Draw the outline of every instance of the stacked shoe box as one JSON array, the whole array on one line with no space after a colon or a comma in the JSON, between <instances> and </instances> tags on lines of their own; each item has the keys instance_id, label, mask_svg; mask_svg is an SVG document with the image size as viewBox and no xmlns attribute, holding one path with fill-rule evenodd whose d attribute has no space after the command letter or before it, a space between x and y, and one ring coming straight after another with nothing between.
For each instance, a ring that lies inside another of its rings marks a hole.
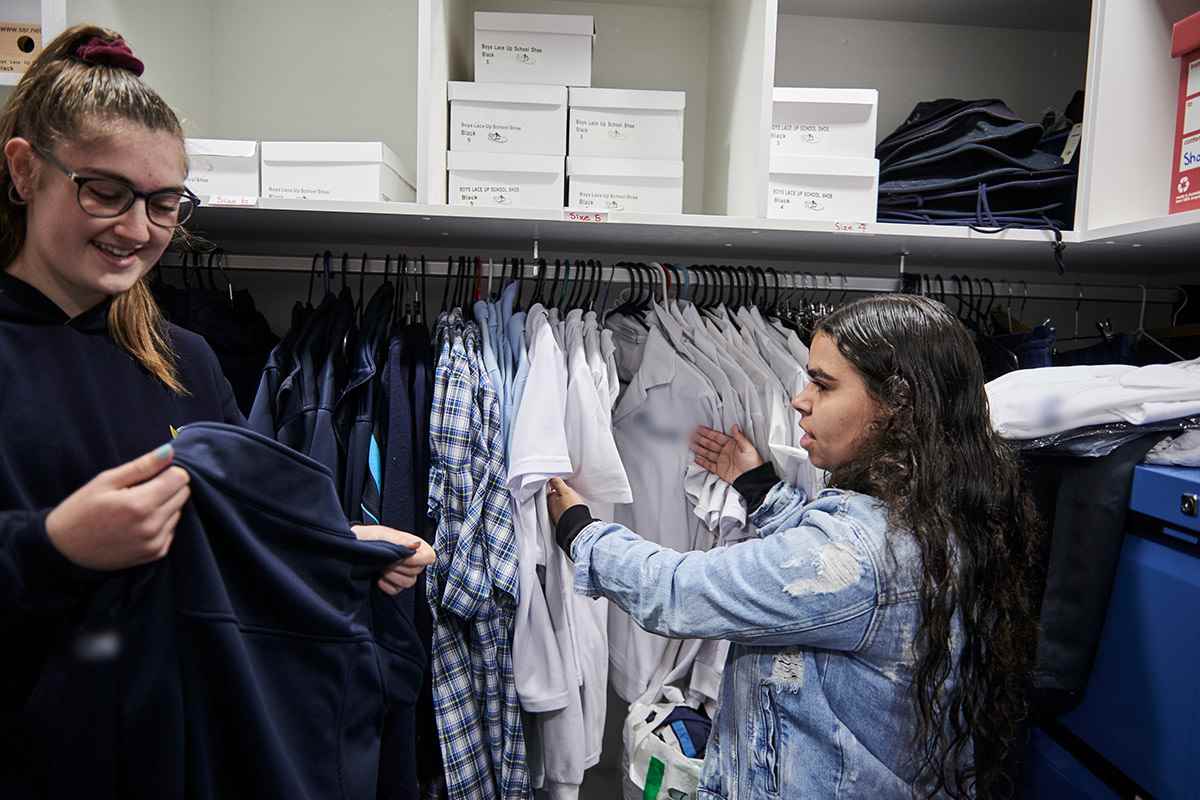
<instances>
[{"instance_id":1,"label":"stacked shoe box","mask_svg":"<svg viewBox=\"0 0 1200 800\"><path fill-rule=\"evenodd\" d=\"M569 107L567 176L569 180L568 206L589 211L622 211L652 213L681 213L683 192L683 127L686 99L685 92L587 88L572 87L569 91Z\"/></svg>"},{"instance_id":2,"label":"stacked shoe box","mask_svg":"<svg viewBox=\"0 0 1200 800\"><path fill-rule=\"evenodd\" d=\"M448 198L449 205L526 208L561 208L564 204L568 85L590 86L594 24L592 16L476 12L474 48L475 82L448 82L447 91L450 109L449 150L447 154Z\"/></svg>"},{"instance_id":3,"label":"stacked shoe box","mask_svg":"<svg viewBox=\"0 0 1200 800\"><path fill-rule=\"evenodd\" d=\"M874 158L878 93L875 89L778 88L774 88L768 187L768 217L814 221L875 222L878 192L879 162Z\"/></svg>"}]
</instances>

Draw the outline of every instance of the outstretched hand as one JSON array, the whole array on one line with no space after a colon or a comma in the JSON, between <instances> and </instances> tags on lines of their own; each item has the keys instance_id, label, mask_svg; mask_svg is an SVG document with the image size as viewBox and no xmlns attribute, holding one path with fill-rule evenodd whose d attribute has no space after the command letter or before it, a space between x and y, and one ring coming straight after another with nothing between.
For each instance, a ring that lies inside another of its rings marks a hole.
<instances>
[{"instance_id":1,"label":"outstretched hand","mask_svg":"<svg viewBox=\"0 0 1200 800\"><path fill-rule=\"evenodd\" d=\"M421 572L436 561L436 554L432 547L417 535L380 525L354 525L351 530L360 541L380 540L403 546L413 550L411 557L392 563L377 580L378 587L387 594L394 595L415 585Z\"/></svg>"},{"instance_id":2,"label":"outstretched hand","mask_svg":"<svg viewBox=\"0 0 1200 800\"><path fill-rule=\"evenodd\" d=\"M739 426L735 425L730 435L702 426L697 427L692 437L691 443L695 463L705 469L731 484L744 473L761 465L764 461L752 444L742 432Z\"/></svg>"}]
</instances>

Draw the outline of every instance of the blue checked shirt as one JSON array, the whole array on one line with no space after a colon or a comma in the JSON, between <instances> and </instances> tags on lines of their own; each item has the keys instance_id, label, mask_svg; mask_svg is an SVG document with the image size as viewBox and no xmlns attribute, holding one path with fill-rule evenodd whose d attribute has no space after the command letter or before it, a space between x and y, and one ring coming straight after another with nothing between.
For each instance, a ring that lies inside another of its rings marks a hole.
<instances>
[{"instance_id":1,"label":"blue checked shirt","mask_svg":"<svg viewBox=\"0 0 1200 800\"><path fill-rule=\"evenodd\" d=\"M455 312L440 317L438 335L440 354L436 371L430 434L432 456L429 511L437 523L435 546L439 556L428 594L434 624L433 643L433 699L450 800L524 800L530 796L524 735L512 671L512 634L517 595L516 545L507 490L504 485L502 413L499 398L483 366L478 328Z\"/></svg>"}]
</instances>

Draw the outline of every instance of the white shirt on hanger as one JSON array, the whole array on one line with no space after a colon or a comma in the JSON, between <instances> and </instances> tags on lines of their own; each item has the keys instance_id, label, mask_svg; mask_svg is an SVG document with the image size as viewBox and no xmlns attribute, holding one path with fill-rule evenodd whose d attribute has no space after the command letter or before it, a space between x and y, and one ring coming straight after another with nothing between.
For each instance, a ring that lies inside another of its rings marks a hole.
<instances>
[{"instance_id":1,"label":"white shirt on hanger","mask_svg":"<svg viewBox=\"0 0 1200 800\"><path fill-rule=\"evenodd\" d=\"M555 637L555 618L566 621L560 597L549 597L538 578L537 567L546 563L545 484L553 477L567 477L572 471L565 427L567 396L567 378L545 309L538 304L529 310L526 322L529 367L527 387L515 416L507 484L513 501L514 524L518 545L520 588L513 638L514 674L523 709L530 712L542 712L565 708L576 685L573 667L568 676L561 640ZM558 603L552 611L551 601Z\"/></svg>"},{"instance_id":2,"label":"white shirt on hanger","mask_svg":"<svg viewBox=\"0 0 1200 800\"><path fill-rule=\"evenodd\" d=\"M602 519L612 519L614 503L631 503L634 497L612 434L607 397L601 399L586 352L584 323L582 310L574 309L567 313L564 328L568 365L568 391L565 420L568 448L574 468L567 482L579 493L594 515ZM567 556L559 551L553 560L563 576L562 584L571 588L565 606L574 644L582 711L582 730L560 726L557 719L543 723L544 751L547 767L547 789L559 797L569 796L573 785L583 782L581 772L578 781L556 780L551 765L556 762L575 764L581 747L583 769L594 766L600 759L607 701L608 663L608 601L584 597L573 592L574 567ZM571 785L551 787L551 782Z\"/></svg>"}]
</instances>

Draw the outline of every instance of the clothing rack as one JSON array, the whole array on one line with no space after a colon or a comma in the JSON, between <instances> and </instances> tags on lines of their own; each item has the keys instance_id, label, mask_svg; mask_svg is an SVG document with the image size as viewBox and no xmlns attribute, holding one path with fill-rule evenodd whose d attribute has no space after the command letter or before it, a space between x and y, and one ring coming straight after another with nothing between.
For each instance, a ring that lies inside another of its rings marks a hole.
<instances>
[{"instance_id":1,"label":"clothing rack","mask_svg":"<svg viewBox=\"0 0 1200 800\"><path fill-rule=\"evenodd\" d=\"M992 281L996 289L995 302L1002 303L1036 300L1173 305L1184 299L1186 293L1179 287L1157 287L1136 285L1065 282L1058 283L999 280ZM789 271L779 270L780 288L784 291L813 292L837 298L842 292L872 294L898 292L904 287L903 279L854 275L841 271L837 272L804 270L798 269ZM308 273L312 271L313 256L269 256L224 254L221 266L227 270L262 272ZM385 258L369 256L364 267L361 250L351 251L346 274L348 280L364 271L369 275L383 275ZM952 297L979 297L977 288L956 285L948 273L931 289L934 295ZM624 284L629 282L628 275L610 261L604 261L603 284ZM480 256L482 264L482 278L486 286L490 268L495 280L503 280L502 259ZM426 259L425 276L432 278L444 277L449 272L446 258ZM420 257L409 255L407 273L409 277L420 275ZM537 278L536 263L526 260L523 278ZM342 251L334 255L333 278L340 281ZM774 291L774 278L768 278L763 291ZM924 270L915 275L925 274L936 282L934 274ZM165 263L167 269L178 268L179 264ZM396 266L394 257L391 272L395 275ZM555 260L543 258L552 267ZM509 258L509 275L514 270ZM168 260L180 254L170 253ZM910 282L915 273L907 273Z\"/></svg>"}]
</instances>

